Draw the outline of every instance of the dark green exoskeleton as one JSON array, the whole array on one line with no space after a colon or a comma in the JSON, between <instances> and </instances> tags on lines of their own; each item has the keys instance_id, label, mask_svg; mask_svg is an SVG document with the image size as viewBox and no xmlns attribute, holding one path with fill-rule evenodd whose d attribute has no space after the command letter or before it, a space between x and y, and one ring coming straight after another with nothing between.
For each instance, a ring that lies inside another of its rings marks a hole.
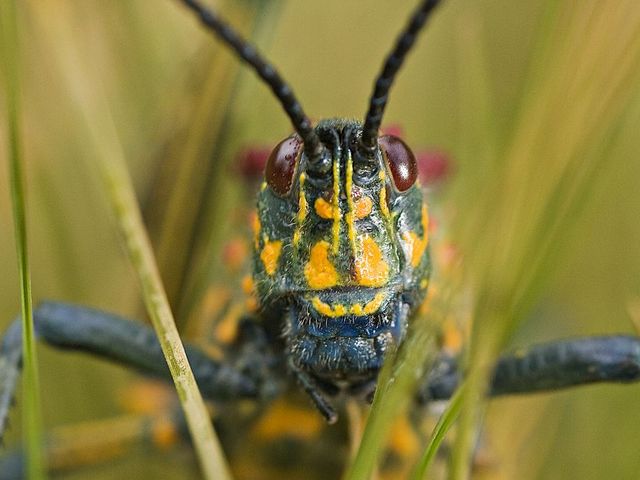
<instances>
[{"instance_id":1,"label":"dark green exoskeleton","mask_svg":"<svg viewBox=\"0 0 640 480\"><path fill-rule=\"evenodd\" d=\"M203 395L210 401L224 403L248 398L262 405L298 382L328 421L337 420L334 398L350 397L368 398L373 391L386 351L402 342L412 315L424 299L429 280L428 215L417 180L417 166L410 148L398 137L378 135L392 81L420 31L439 2L435 0L422 0L385 62L377 79L365 121L321 120L314 128L290 88L271 65L214 13L195 0L181 0L204 24L253 68L274 93L290 120L296 133L279 144L268 159L255 223L253 288L259 309L246 315L235 341L222 360L187 342L186 352ZM489 391L494 395L535 392L597 382L627 382L640 380L640 340L629 336L607 336L552 342L500 357ZM33 312L37 338L57 347L89 352L157 377L170 378L156 335L149 327L96 310L57 303L43 303ZM22 348L19 320L5 334L0 345L0 438L4 430L21 368ZM432 371L427 373L415 397L419 403L451 397L461 378L455 359L443 356ZM0 478L11 470L0 466Z\"/></svg>"},{"instance_id":2,"label":"dark green exoskeleton","mask_svg":"<svg viewBox=\"0 0 640 480\"><path fill-rule=\"evenodd\" d=\"M341 392L370 396L374 390L376 377L388 349L402 340L411 314L424 298L430 269L428 249L428 218L417 179L416 161L408 147L397 137L382 136L373 152L362 152L362 126L359 122L338 119L321 121L315 130L327 153L315 158L307 155L298 135L282 141L268 160L265 183L259 195L255 244L254 275L257 293L266 327L283 334L288 365L328 420L335 421L336 415L326 398Z\"/></svg>"}]
</instances>

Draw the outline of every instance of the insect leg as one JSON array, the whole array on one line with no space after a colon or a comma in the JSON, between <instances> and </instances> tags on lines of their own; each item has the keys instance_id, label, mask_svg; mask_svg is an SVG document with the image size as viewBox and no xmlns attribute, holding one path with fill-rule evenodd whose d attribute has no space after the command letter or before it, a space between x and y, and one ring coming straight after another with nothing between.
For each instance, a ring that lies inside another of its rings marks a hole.
<instances>
[{"instance_id":1,"label":"insect leg","mask_svg":"<svg viewBox=\"0 0 640 480\"><path fill-rule=\"evenodd\" d=\"M337 412L322 392L322 388L320 384L308 374L298 368L290 361L289 363L291 371L293 372L302 388L312 399L316 407L330 425L336 422L338 418Z\"/></svg>"},{"instance_id":2,"label":"insect leg","mask_svg":"<svg viewBox=\"0 0 640 480\"><path fill-rule=\"evenodd\" d=\"M40 305L34 312L34 320L36 337L55 347L87 352L139 370L143 373L170 380L169 370L154 331L149 326L94 309L53 302L48 302ZM185 349L200 390L206 399L221 401L242 397L256 398L260 393L261 379L245 371L223 363L210 357L193 345L185 344ZM8 329L0 345L0 439L5 429L7 417L18 381L22 360L21 322L18 317Z\"/></svg>"},{"instance_id":3,"label":"insect leg","mask_svg":"<svg viewBox=\"0 0 640 480\"><path fill-rule=\"evenodd\" d=\"M522 394L558 390L575 386L597 383L628 383L640 381L640 337L616 336L586 337L540 344L501 356L496 364L490 389L490 395ZM428 401L450 398L460 382L460 375L455 359L442 357L429 375L426 384L418 394L418 400L423 403Z\"/></svg>"}]
</instances>

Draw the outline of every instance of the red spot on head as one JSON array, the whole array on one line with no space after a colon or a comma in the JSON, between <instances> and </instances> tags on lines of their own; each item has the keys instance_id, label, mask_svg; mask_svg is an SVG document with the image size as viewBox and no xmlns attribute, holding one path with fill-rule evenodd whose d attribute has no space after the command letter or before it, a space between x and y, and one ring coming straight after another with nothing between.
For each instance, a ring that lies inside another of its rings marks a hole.
<instances>
[{"instance_id":1,"label":"red spot on head","mask_svg":"<svg viewBox=\"0 0 640 480\"><path fill-rule=\"evenodd\" d=\"M416 159L418 167L419 178L424 185L431 185L439 182L445 179L449 176L453 168L451 157L445 152L437 150L424 150L416 154Z\"/></svg>"},{"instance_id":2,"label":"red spot on head","mask_svg":"<svg viewBox=\"0 0 640 480\"><path fill-rule=\"evenodd\" d=\"M389 135L402 138L403 136L404 138L404 132L402 126L399 124L388 124L390 125L386 125L381 128L381 134L384 135Z\"/></svg>"},{"instance_id":3,"label":"red spot on head","mask_svg":"<svg viewBox=\"0 0 640 480\"><path fill-rule=\"evenodd\" d=\"M242 150L237 156L235 164L240 175L247 180L252 181L258 180L263 177L266 163L271 151L271 147L261 146L252 146Z\"/></svg>"}]
</instances>

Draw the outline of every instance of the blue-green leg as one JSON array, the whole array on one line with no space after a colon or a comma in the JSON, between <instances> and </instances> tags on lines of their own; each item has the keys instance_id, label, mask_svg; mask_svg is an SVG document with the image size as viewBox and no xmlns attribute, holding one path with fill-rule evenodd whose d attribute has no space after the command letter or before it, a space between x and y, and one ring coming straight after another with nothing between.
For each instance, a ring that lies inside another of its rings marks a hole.
<instances>
[{"instance_id":1,"label":"blue-green leg","mask_svg":"<svg viewBox=\"0 0 640 480\"><path fill-rule=\"evenodd\" d=\"M628 383L640 381L640 338L631 336L603 336L579 338L545 343L501 356L496 365L490 389L491 396L514 394L524 394L565 389L571 387L596 383ZM450 398L459 384L461 377L454 358L442 358L429 375L427 381L419 393L418 400L423 403Z\"/></svg>"},{"instance_id":2,"label":"blue-green leg","mask_svg":"<svg viewBox=\"0 0 640 480\"><path fill-rule=\"evenodd\" d=\"M122 364L148 375L170 379L170 374L155 333L149 326L94 309L60 303L48 302L40 305L34 312L35 332L38 339L58 348L87 352ZM233 364L224 364L212 358L193 345L185 344L185 349L198 384L204 397L215 402L241 398L255 398L261 394L263 379L258 377L264 370L249 370L243 359ZM17 319L10 326L0 344L0 439L4 432L10 407L19 378L22 360L21 319ZM251 354L255 357L260 355L253 349Z\"/></svg>"}]
</instances>

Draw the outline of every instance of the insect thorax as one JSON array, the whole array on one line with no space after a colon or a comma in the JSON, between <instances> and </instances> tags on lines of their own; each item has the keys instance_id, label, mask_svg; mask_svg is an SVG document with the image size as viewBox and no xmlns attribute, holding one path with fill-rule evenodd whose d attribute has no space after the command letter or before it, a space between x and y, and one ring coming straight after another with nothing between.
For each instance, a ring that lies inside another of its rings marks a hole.
<instances>
[{"instance_id":1,"label":"insect thorax","mask_svg":"<svg viewBox=\"0 0 640 480\"><path fill-rule=\"evenodd\" d=\"M324 384L352 387L375 379L385 352L403 338L411 312L422 300L426 291L430 269L428 249L428 219L420 188L417 182L401 193L395 186L386 152L379 147L373 156L365 158L358 152L357 143L362 129L358 121L333 119L321 121L315 130L329 153L323 161L310 161L294 135L279 145L274 152L287 141L294 149L282 159L291 162L291 178L288 192L282 192L283 177L267 178L258 196L254 246L254 281L262 315L268 321L276 321L285 341L285 352L293 368L306 372Z\"/></svg>"}]
</instances>

